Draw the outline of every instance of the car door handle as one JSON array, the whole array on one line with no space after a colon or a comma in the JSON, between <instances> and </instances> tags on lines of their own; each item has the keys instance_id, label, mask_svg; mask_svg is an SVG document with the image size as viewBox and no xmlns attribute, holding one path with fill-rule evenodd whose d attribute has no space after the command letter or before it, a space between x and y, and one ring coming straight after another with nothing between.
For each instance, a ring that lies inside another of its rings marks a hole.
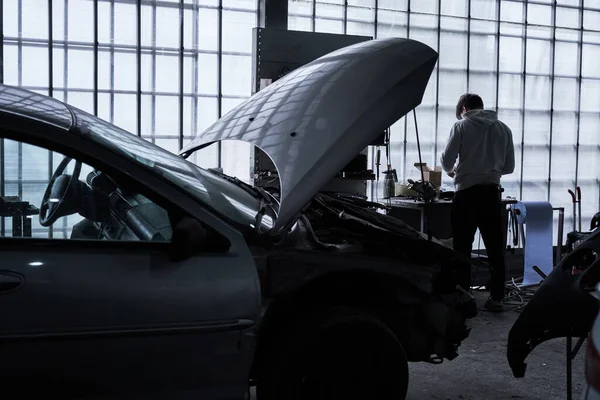
<instances>
[{"instance_id":1,"label":"car door handle","mask_svg":"<svg viewBox=\"0 0 600 400\"><path fill-rule=\"evenodd\" d=\"M0 271L0 294L5 294L9 292L12 292L18 289L23 285L25 281L24 277L20 274L10 271Z\"/></svg>"}]
</instances>

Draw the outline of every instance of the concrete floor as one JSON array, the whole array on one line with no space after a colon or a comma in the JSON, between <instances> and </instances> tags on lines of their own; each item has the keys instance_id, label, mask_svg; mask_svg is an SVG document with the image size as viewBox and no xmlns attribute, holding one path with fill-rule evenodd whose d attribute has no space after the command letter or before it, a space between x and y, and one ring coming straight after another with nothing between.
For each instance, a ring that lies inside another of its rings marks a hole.
<instances>
[{"instance_id":1,"label":"concrete floor","mask_svg":"<svg viewBox=\"0 0 600 400\"><path fill-rule=\"evenodd\" d=\"M422 363L414 363L410 365L410 384L407 398L411 400L441 399L446 400L497 400L518 399L537 400L566 399L566 340L558 339L541 344L530 355L526 361L528 365L525 378L515 379L506 359L506 344L509 330L519 314L513 310L498 314L480 311L478 316L469 323L472 328L470 336L459 348L459 355L454 361L446 361L440 365L433 365ZM585 342L573 363L573 400L580 399L583 386L585 382L584 371ZM480 309L484 304L487 294L480 293L476 295Z\"/></svg>"},{"instance_id":2,"label":"concrete floor","mask_svg":"<svg viewBox=\"0 0 600 400\"><path fill-rule=\"evenodd\" d=\"M526 377L518 379L514 378L506 359L506 344L510 328L519 315L516 311L508 311L499 314L481 311L475 319L469 322L472 329L469 338L459 347L459 355L455 360L436 365L424 363L410 363L410 382L407 400L506 400L515 399L538 400L566 399L566 339L557 339L541 344L528 356ZM585 342L573 363L573 400L580 400L585 381L584 370ZM480 310L489 293L475 293ZM256 400L254 387L251 391L251 399Z\"/></svg>"}]
</instances>

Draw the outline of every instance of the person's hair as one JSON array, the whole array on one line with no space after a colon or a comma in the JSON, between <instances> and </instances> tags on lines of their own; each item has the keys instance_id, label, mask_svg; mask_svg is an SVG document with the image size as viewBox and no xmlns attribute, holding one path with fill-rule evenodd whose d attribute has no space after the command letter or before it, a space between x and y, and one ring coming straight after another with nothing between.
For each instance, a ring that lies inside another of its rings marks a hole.
<instances>
[{"instance_id":1,"label":"person's hair","mask_svg":"<svg viewBox=\"0 0 600 400\"><path fill-rule=\"evenodd\" d=\"M484 107L483 101L479 95L470 93L466 93L459 97L456 107L456 118L460 120L463 107L467 110L481 109L485 108Z\"/></svg>"}]
</instances>

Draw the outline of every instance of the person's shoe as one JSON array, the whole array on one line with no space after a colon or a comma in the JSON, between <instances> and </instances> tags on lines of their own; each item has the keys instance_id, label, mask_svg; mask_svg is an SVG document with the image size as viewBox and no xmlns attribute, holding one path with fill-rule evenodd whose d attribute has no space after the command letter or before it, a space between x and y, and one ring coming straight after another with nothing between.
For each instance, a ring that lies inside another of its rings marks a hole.
<instances>
[{"instance_id":1,"label":"person's shoe","mask_svg":"<svg viewBox=\"0 0 600 400\"><path fill-rule=\"evenodd\" d=\"M489 311L494 312L503 312L504 310L503 301L494 300L490 298L490 299L487 300L485 304L485 308Z\"/></svg>"}]
</instances>

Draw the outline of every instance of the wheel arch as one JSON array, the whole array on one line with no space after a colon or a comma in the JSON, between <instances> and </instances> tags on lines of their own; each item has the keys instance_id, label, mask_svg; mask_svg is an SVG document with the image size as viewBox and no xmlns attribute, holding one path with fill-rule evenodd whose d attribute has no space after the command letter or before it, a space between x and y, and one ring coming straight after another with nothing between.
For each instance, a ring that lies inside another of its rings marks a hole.
<instances>
[{"instance_id":1,"label":"wheel arch","mask_svg":"<svg viewBox=\"0 0 600 400\"><path fill-rule=\"evenodd\" d=\"M354 270L330 272L316 277L291 291L275 297L266 310L257 331L257 345L251 372L251 379L257 379L266 356L274 344L271 339L282 333L299 315L313 311L318 311L320 307L333 306L341 306L353 308L371 313L389 327L407 351L406 344L411 334L404 329L407 325L403 323L427 296L401 276L369 269L354 269Z\"/></svg>"}]
</instances>

